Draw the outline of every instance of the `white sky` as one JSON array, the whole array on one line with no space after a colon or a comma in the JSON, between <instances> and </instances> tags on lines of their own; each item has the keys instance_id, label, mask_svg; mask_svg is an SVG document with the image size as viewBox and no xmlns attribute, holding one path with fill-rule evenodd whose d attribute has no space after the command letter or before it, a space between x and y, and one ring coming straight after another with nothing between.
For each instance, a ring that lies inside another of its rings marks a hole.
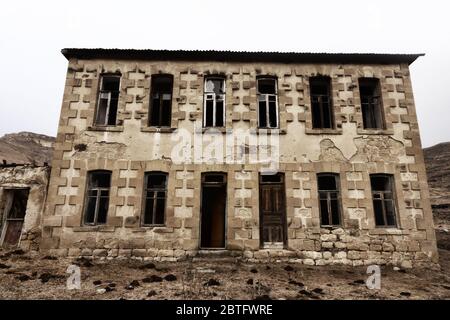
<instances>
[{"instance_id":1,"label":"white sky","mask_svg":"<svg viewBox=\"0 0 450 320\"><path fill-rule=\"evenodd\" d=\"M390 0L364 1L358 0L322 1L318 0L300 1L275 0L263 1L228 0L224 1L187 0L181 1L96 1L92 0L62 1L15 1L1 1L0 9L0 136L6 133L25 131L56 135L67 65L67 61L60 53L60 49L67 47L146 48L153 49L203 49L324 52L426 53L425 57L420 58L411 67L412 78L423 145L427 147L450 139L450 1L398 1Z\"/></svg>"}]
</instances>

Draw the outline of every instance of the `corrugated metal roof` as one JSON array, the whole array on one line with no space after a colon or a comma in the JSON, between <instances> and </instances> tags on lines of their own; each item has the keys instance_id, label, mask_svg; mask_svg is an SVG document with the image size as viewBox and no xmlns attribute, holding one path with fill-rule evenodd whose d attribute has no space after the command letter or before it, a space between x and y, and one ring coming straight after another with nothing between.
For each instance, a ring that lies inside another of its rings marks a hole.
<instances>
[{"instance_id":1,"label":"corrugated metal roof","mask_svg":"<svg viewBox=\"0 0 450 320\"><path fill-rule=\"evenodd\" d=\"M65 48L60 52L68 59L72 58L87 59L113 59L136 60L166 60L189 61L209 61L232 62L269 62L292 63L337 63L348 64L352 63L357 64L387 64L404 63L411 64L419 57L425 54L396 54L374 53L327 53L297 52L235 51L203 50L163 50L141 49L121 49L113 48L109 49L101 48Z\"/></svg>"}]
</instances>

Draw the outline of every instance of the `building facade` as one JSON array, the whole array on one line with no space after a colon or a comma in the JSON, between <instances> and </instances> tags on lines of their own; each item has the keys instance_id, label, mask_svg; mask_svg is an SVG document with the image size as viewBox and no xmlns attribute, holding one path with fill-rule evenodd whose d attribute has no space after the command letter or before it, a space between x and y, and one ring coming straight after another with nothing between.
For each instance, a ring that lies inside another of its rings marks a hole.
<instances>
[{"instance_id":1,"label":"building facade","mask_svg":"<svg viewBox=\"0 0 450 320\"><path fill-rule=\"evenodd\" d=\"M112 258L140 257L145 259L176 260L199 254L225 253L251 260L287 259L312 265L340 264L359 265L376 263L401 265L407 267L422 263L437 262L437 250L423 157L409 71L409 65L420 55L274 53L97 49L63 49L69 63L42 230L41 250L59 256L82 256Z\"/></svg>"}]
</instances>

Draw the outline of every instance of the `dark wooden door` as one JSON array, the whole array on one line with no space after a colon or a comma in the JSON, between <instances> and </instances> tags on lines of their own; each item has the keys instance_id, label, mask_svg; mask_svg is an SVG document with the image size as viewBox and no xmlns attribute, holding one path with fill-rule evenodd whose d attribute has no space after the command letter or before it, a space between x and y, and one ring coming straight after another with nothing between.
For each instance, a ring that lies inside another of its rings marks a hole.
<instances>
[{"instance_id":1,"label":"dark wooden door","mask_svg":"<svg viewBox=\"0 0 450 320\"><path fill-rule=\"evenodd\" d=\"M18 243L20 239L23 224L23 220L8 220L6 225L5 236L3 242L3 247L8 248L17 246Z\"/></svg>"},{"instance_id":2,"label":"dark wooden door","mask_svg":"<svg viewBox=\"0 0 450 320\"><path fill-rule=\"evenodd\" d=\"M284 183L273 183L267 184L261 183L260 188L260 200L261 244L268 243L285 243L286 241L285 227L286 223L285 206Z\"/></svg>"},{"instance_id":3,"label":"dark wooden door","mask_svg":"<svg viewBox=\"0 0 450 320\"><path fill-rule=\"evenodd\" d=\"M10 248L14 247L18 244L20 239L25 216L28 197L28 189L12 189L6 191L7 195L7 206L5 210L6 219L4 233L2 246L6 248Z\"/></svg>"}]
</instances>

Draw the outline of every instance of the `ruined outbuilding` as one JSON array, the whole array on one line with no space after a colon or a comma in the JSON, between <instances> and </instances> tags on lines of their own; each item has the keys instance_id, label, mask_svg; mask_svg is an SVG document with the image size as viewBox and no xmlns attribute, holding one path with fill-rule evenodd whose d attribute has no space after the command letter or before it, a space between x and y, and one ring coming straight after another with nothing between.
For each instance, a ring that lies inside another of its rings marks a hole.
<instances>
[{"instance_id":1,"label":"ruined outbuilding","mask_svg":"<svg viewBox=\"0 0 450 320\"><path fill-rule=\"evenodd\" d=\"M0 165L0 247L7 249L14 249L19 247L25 250L38 251L41 238L41 222L50 174L50 167L46 165L42 166L38 166L27 164L10 164L4 163Z\"/></svg>"},{"instance_id":2,"label":"ruined outbuilding","mask_svg":"<svg viewBox=\"0 0 450 320\"><path fill-rule=\"evenodd\" d=\"M334 54L94 49L66 49L62 52L69 62L47 201L42 223L41 251L60 256L178 260L189 256L223 253L254 260L286 259L311 265L346 264L354 266L373 263L409 266L437 261L437 250L423 157L408 66L420 55L384 54ZM241 144L223 143L230 136L232 142L244 135L236 132L250 134ZM260 157L261 153L272 154L268 162ZM201 139L202 151L198 153L196 139ZM217 150L210 142L221 141ZM234 145L230 152L226 146Z\"/></svg>"}]
</instances>

